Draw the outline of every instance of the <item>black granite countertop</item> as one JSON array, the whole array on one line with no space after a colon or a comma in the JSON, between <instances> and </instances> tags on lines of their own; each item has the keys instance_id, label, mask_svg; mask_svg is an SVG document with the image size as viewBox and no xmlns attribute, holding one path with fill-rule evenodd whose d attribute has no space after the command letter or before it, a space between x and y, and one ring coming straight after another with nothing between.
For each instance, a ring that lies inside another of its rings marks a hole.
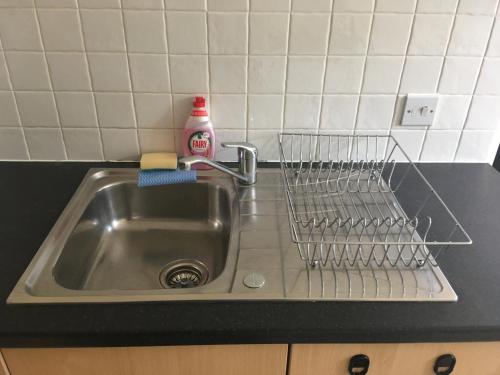
<instances>
[{"instance_id":1,"label":"black granite countertop","mask_svg":"<svg viewBox=\"0 0 500 375\"><path fill-rule=\"evenodd\" d=\"M25 162L0 162L0 347L171 345L176 344L335 342L411 342L500 340L500 174L487 164L424 164L419 167L455 214L473 240L473 245L451 248L439 258L439 264L459 297L458 302L441 303L435 302L402 303L388 302L289 302L256 301L130 303L125 304L27 305L6 305L5 300L55 222L89 168L103 166L124 167L137 166L129 163Z\"/></svg>"}]
</instances>

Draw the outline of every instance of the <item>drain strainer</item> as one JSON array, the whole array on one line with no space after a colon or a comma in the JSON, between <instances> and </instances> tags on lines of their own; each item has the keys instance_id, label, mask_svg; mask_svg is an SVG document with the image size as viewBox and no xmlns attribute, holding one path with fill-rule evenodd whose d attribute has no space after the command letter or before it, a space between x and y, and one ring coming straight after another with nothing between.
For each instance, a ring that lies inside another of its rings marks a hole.
<instances>
[{"instance_id":1,"label":"drain strainer","mask_svg":"<svg viewBox=\"0 0 500 375\"><path fill-rule=\"evenodd\" d=\"M207 267L201 262L193 260L180 260L169 263L161 272L159 278L161 285L165 288L191 288L206 284L209 275Z\"/></svg>"}]
</instances>

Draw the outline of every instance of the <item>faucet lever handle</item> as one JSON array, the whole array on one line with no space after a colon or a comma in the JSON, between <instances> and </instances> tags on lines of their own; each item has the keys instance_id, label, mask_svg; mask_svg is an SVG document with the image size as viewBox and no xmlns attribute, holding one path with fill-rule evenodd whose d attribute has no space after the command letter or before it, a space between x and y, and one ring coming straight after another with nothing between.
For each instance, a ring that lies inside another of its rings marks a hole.
<instances>
[{"instance_id":1,"label":"faucet lever handle","mask_svg":"<svg viewBox=\"0 0 500 375\"><path fill-rule=\"evenodd\" d=\"M247 159L253 157L253 158L257 158L257 147L251 143L247 142L224 142L220 145L225 148L237 148L238 152L242 152L245 156L244 155L245 159Z\"/></svg>"},{"instance_id":2,"label":"faucet lever handle","mask_svg":"<svg viewBox=\"0 0 500 375\"><path fill-rule=\"evenodd\" d=\"M224 142L220 145L225 148L236 148L238 153L239 173L244 176L244 180L243 180L246 185L252 185L256 183L257 160L258 152L257 147L251 143L245 142Z\"/></svg>"}]
</instances>

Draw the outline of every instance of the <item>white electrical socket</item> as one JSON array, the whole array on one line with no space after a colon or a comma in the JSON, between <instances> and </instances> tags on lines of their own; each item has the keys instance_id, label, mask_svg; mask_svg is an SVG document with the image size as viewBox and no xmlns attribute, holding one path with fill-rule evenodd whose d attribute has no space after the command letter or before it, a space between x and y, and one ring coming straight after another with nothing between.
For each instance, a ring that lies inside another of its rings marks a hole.
<instances>
[{"instance_id":1,"label":"white electrical socket","mask_svg":"<svg viewBox=\"0 0 500 375\"><path fill-rule=\"evenodd\" d=\"M421 126L431 126L433 123L437 109L438 101L438 94L408 94L406 100L401 125L408 126L418 125Z\"/></svg>"}]
</instances>

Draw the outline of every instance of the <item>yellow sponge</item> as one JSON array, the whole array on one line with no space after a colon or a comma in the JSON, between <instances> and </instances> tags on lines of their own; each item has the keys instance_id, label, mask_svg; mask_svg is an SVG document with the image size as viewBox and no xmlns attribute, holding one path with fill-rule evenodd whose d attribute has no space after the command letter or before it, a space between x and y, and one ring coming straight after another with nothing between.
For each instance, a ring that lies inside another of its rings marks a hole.
<instances>
[{"instance_id":1,"label":"yellow sponge","mask_svg":"<svg viewBox=\"0 0 500 375\"><path fill-rule=\"evenodd\" d=\"M140 167L142 170L157 169L177 169L177 153L172 153L163 152L159 153L152 153L142 154L140 162Z\"/></svg>"}]
</instances>

